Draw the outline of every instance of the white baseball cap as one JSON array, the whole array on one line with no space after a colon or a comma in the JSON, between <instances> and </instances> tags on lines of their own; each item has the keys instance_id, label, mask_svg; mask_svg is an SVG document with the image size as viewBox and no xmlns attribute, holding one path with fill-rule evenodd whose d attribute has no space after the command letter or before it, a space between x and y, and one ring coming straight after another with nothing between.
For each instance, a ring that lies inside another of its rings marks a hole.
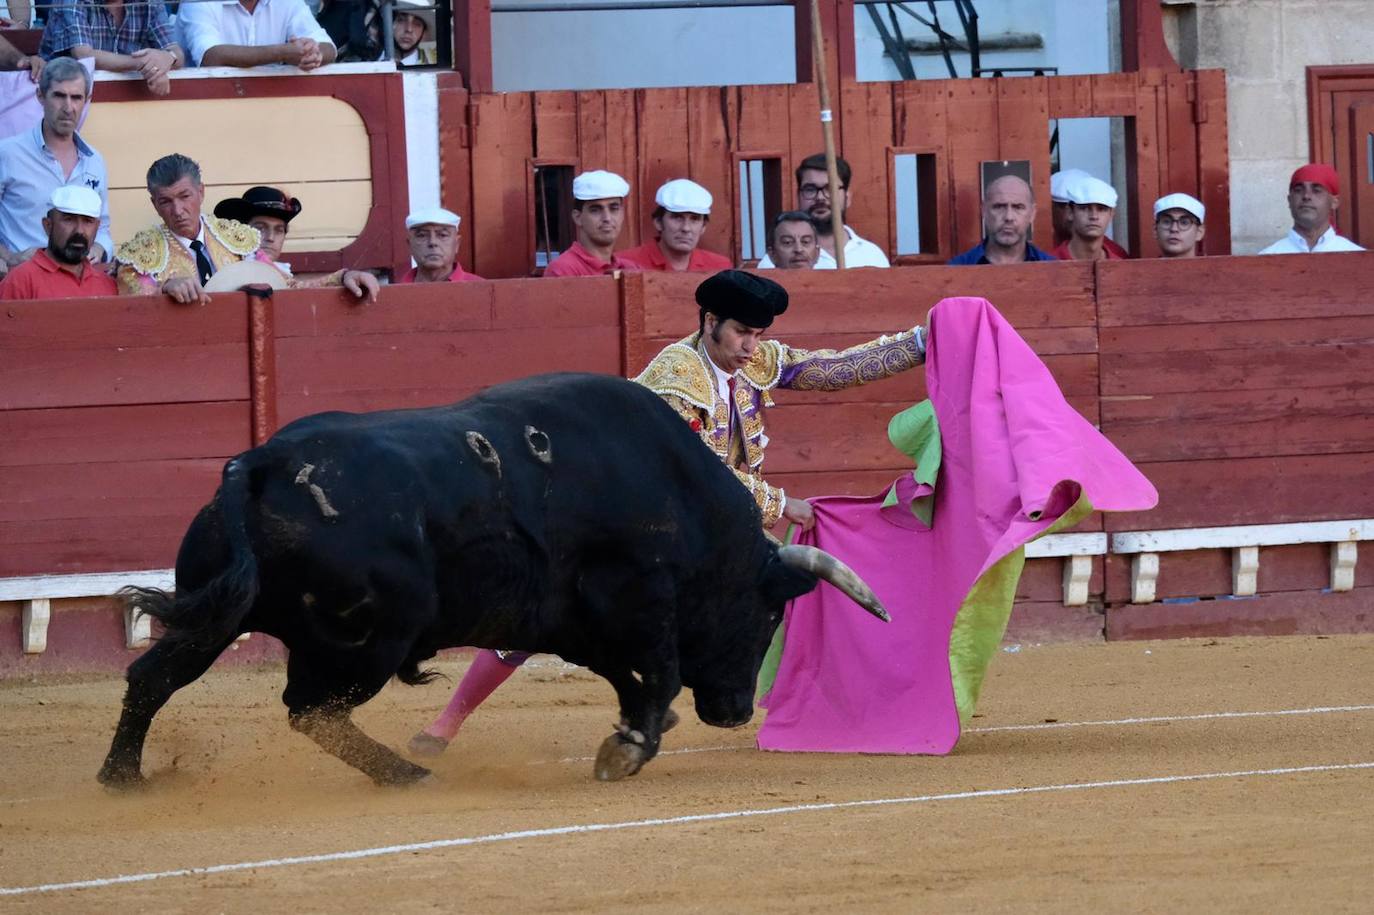
<instances>
[{"instance_id":1,"label":"white baseball cap","mask_svg":"<svg viewBox=\"0 0 1374 915\"><path fill-rule=\"evenodd\" d=\"M405 220L405 226L407 230L422 225L431 224L451 226L456 229L460 227L461 217L446 209L438 207L431 207L414 210Z\"/></svg>"},{"instance_id":2,"label":"white baseball cap","mask_svg":"<svg viewBox=\"0 0 1374 915\"><path fill-rule=\"evenodd\" d=\"M1171 209L1181 209L1196 217L1199 223L1205 222L1205 207L1200 201L1190 195L1183 193L1172 193L1159 198L1155 203L1153 209L1153 216L1157 219L1162 212Z\"/></svg>"},{"instance_id":3,"label":"white baseball cap","mask_svg":"<svg viewBox=\"0 0 1374 915\"><path fill-rule=\"evenodd\" d=\"M713 198L706 188L688 179L673 179L662 185L658 190L655 198L656 204L673 213L695 213L705 216L710 214Z\"/></svg>"},{"instance_id":4,"label":"white baseball cap","mask_svg":"<svg viewBox=\"0 0 1374 915\"><path fill-rule=\"evenodd\" d=\"M1112 208L1116 207L1118 200L1117 191L1107 182L1089 175L1085 175L1068 180L1065 190L1069 202L1078 205L1096 204Z\"/></svg>"},{"instance_id":5,"label":"white baseball cap","mask_svg":"<svg viewBox=\"0 0 1374 915\"><path fill-rule=\"evenodd\" d=\"M62 185L53 190L49 200L49 209L69 214L97 218L101 215L102 204L99 195L91 188L80 185Z\"/></svg>"},{"instance_id":6,"label":"white baseball cap","mask_svg":"<svg viewBox=\"0 0 1374 915\"><path fill-rule=\"evenodd\" d=\"M630 193L630 185L621 176L605 170L586 171L576 176L573 182L573 195L575 199L584 201L614 198L623 198Z\"/></svg>"},{"instance_id":7,"label":"white baseball cap","mask_svg":"<svg viewBox=\"0 0 1374 915\"><path fill-rule=\"evenodd\" d=\"M1058 171L1051 176L1050 185L1052 201L1061 203L1070 202L1066 188L1069 183L1082 177L1089 177L1089 173L1075 167Z\"/></svg>"}]
</instances>

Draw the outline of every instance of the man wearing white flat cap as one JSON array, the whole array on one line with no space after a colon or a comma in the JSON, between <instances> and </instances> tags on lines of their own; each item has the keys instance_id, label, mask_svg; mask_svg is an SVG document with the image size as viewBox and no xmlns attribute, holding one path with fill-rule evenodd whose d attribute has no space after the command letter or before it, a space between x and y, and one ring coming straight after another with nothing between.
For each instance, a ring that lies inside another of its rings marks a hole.
<instances>
[{"instance_id":1,"label":"man wearing white flat cap","mask_svg":"<svg viewBox=\"0 0 1374 915\"><path fill-rule=\"evenodd\" d=\"M727 257L699 247L709 220L713 197L706 188L690 180L681 178L668 181L659 188L655 196L656 207L652 215L656 238L618 255L622 260L645 271L675 272L717 272L734 266Z\"/></svg>"},{"instance_id":2,"label":"man wearing white flat cap","mask_svg":"<svg viewBox=\"0 0 1374 915\"><path fill-rule=\"evenodd\" d=\"M1053 174L1051 178L1052 221L1054 232L1054 244L1056 248L1071 238L1073 233L1073 204L1068 195L1068 187L1081 179L1094 177L1085 171L1074 168L1067 168ZM1109 238L1104 238L1103 247L1119 259L1125 259L1130 257L1126 250Z\"/></svg>"},{"instance_id":3,"label":"man wearing white flat cap","mask_svg":"<svg viewBox=\"0 0 1374 915\"><path fill-rule=\"evenodd\" d=\"M1188 258L1197 256L1197 247L1205 235L1205 207L1199 200L1185 193L1171 193L1160 198L1154 203L1155 234L1163 258Z\"/></svg>"},{"instance_id":4,"label":"man wearing white flat cap","mask_svg":"<svg viewBox=\"0 0 1374 915\"><path fill-rule=\"evenodd\" d=\"M1117 192L1110 184L1089 175L1071 177L1066 183L1064 189L1073 210L1072 236L1053 250L1053 255L1062 260L1086 260L1125 259L1129 256L1119 246L1107 247L1106 229L1110 226L1118 198Z\"/></svg>"},{"instance_id":5,"label":"man wearing white flat cap","mask_svg":"<svg viewBox=\"0 0 1374 915\"><path fill-rule=\"evenodd\" d=\"M617 270L638 269L624 261L613 252L624 223L624 200L631 188L621 176L601 169L581 173L574 179L572 215L577 239L544 270L544 277L592 276L607 275Z\"/></svg>"},{"instance_id":6,"label":"man wearing white flat cap","mask_svg":"<svg viewBox=\"0 0 1374 915\"><path fill-rule=\"evenodd\" d=\"M46 247L12 270L0 285L0 300L50 299L117 295L116 283L106 272L87 260L91 245L99 229L103 206L100 194L84 185L59 185L50 194L48 214L41 220L48 239Z\"/></svg>"},{"instance_id":7,"label":"man wearing white flat cap","mask_svg":"<svg viewBox=\"0 0 1374 915\"><path fill-rule=\"evenodd\" d=\"M483 278L463 270L457 259L461 218L447 209L432 207L419 209L411 213L405 221L411 254L417 264L397 280L398 284L477 281Z\"/></svg>"}]
</instances>

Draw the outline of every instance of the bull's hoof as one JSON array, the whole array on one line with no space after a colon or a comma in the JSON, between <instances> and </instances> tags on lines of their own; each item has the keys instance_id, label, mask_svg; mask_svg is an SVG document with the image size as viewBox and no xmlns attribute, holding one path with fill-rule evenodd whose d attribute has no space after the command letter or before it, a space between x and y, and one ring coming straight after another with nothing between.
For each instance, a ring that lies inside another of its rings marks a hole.
<instances>
[{"instance_id":1,"label":"bull's hoof","mask_svg":"<svg viewBox=\"0 0 1374 915\"><path fill-rule=\"evenodd\" d=\"M422 731L418 733L409 741L408 750L411 755L421 757L436 757L442 755L451 741Z\"/></svg>"},{"instance_id":2,"label":"bull's hoof","mask_svg":"<svg viewBox=\"0 0 1374 915\"><path fill-rule=\"evenodd\" d=\"M378 785L384 787L406 787L420 782L433 775L429 769L401 760L398 765L391 768L386 772L375 777L374 782Z\"/></svg>"},{"instance_id":3,"label":"bull's hoof","mask_svg":"<svg viewBox=\"0 0 1374 915\"><path fill-rule=\"evenodd\" d=\"M671 707L664 712L660 729L660 733L666 733L680 723L680 716Z\"/></svg>"},{"instance_id":4,"label":"bull's hoof","mask_svg":"<svg viewBox=\"0 0 1374 915\"><path fill-rule=\"evenodd\" d=\"M107 764L98 772L97 779L100 784L111 791L122 792L139 789L146 786L146 782L139 769Z\"/></svg>"},{"instance_id":5,"label":"bull's hoof","mask_svg":"<svg viewBox=\"0 0 1374 915\"><path fill-rule=\"evenodd\" d=\"M643 746L627 741L618 735L611 735L604 741L598 752L594 768L595 777L602 781L616 781L636 774L648 759L648 753Z\"/></svg>"}]
</instances>

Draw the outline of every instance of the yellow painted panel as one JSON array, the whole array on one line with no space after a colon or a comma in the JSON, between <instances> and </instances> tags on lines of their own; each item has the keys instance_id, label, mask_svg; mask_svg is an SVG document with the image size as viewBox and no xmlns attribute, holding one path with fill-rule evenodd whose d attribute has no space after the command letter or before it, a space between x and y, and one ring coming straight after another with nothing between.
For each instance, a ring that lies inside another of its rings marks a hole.
<instances>
[{"instance_id":1,"label":"yellow painted panel","mask_svg":"<svg viewBox=\"0 0 1374 915\"><path fill-rule=\"evenodd\" d=\"M349 181L313 181L290 184L265 181L261 183L277 185L302 202L302 213L292 221L285 250L290 251L324 251L337 250L352 242L364 227L372 202L371 181L365 179ZM142 229L157 222L158 218L150 203L146 188L111 189L110 198L112 233L117 243L127 240ZM249 185L207 185L204 210L209 215L220 200L240 195Z\"/></svg>"},{"instance_id":2,"label":"yellow painted panel","mask_svg":"<svg viewBox=\"0 0 1374 915\"><path fill-rule=\"evenodd\" d=\"M82 137L106 157L111 188L144 188L148 166L159 157L178 151L199 162L206 184L265 185L294 185L308 181L344 181L370 178L370 142L361 116L351 105L332 97L304 97L150 101L94 103L82 130Z\"/></svg>"}]
</instances>

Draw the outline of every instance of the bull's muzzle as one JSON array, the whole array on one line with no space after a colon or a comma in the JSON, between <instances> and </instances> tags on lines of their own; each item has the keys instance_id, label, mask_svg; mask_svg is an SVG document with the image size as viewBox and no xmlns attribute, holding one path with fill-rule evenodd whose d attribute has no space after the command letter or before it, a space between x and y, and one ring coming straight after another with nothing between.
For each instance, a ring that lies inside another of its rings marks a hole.
<instances>
[{"instance_id":1,"label":"bull's muzzle","mask_svg":"<svg viewBox=\"0 0 1374 915\"><path fill-rule=\"evenodd\" d=\"M805 571L832 584L873 615L885 622L890 622L890 616L867 584L848 566L832 555L816 547L801 545L788 545L778 549L778 558L787 566Z\"/></svg>"}]
</instances>

